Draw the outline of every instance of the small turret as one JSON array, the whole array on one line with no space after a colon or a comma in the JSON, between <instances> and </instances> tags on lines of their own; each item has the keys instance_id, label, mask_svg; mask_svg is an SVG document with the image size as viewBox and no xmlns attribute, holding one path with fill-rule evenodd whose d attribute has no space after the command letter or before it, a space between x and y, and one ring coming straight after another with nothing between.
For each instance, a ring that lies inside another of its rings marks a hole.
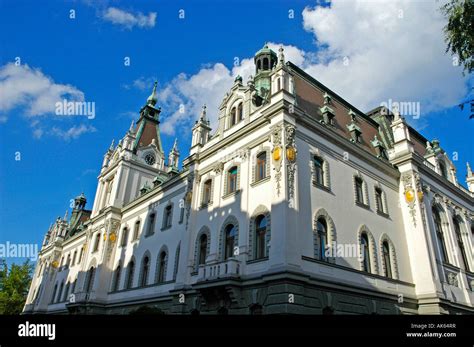
<instances>
[{"instance_id":1,"label":"small turret","mask_svg":"<svg viewBox=\"0 0 474 347\"><path fill-rule=\"evenodd\" d=\"M206 105L203 105L200 117L196 122L192 130L192 149L196 146L202 146L206 144L210 137L211 128L210 127L210 123L207 117L207 110Z\"/></svg>"},{"instance_id":2,"label":"small turret","mask_svg":"<svg viewBox=\"0 0 474 347\"><path fill-rule=\"evenodd\" d=\"M180 155L177 144L177 137L174 142L173 148L170 151L168 159L168 166L171 172L172 171L176 171L178 170L179 160L179 155Z\"/></svg>"}]
</instances>

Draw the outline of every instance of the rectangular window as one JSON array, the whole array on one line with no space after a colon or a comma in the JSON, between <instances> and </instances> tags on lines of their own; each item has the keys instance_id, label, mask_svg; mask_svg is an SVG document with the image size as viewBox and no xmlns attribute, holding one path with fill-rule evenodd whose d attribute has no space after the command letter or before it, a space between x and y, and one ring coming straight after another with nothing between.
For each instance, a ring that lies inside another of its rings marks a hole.
<instances>
[{"instance_id":1,"label":"rectangular window","mask_svg":"<svg viewBox=\"0 0 474 347\"><path fill-rule=\"evenodd\" d=\"M314 166L315 182L317 185L324 186L324 178L323 161L321 158L315 157L314 158Z\"/></svg>"},{"instance_id":2,"label":"rectangular window","mask_svg":"<svg viewBox=\"0 0 474 347\"><path fill-rule=\"evenodd\" d=\"M236 192L237 188L237 167L232 167L228 172L228 182L227 193L231 193Z\"/></svg>"},{"instance_id":3,"label":"rectangular window","mask_svg":"<svg viewBox=\"0 0 474 347\"><path fill-rule=\"evenodd\" d=\"M266 178L266 165L267 163L266 152L261 152L257 157L256 177L256 181L259 181L265 178Z\"/></svg>"},{"instance_id":4,"label":"rectangular window","mask_svg":"<svg viewBox=\"0 0 474 347\"><path fill-rule=\"evenodd\" d=\"M211 180L207 180L204 184L203 191L203 198L202 203L203 205L207 205L211 203L212 200L211 195L212 182Z\"/></svg>"}]
</instances>

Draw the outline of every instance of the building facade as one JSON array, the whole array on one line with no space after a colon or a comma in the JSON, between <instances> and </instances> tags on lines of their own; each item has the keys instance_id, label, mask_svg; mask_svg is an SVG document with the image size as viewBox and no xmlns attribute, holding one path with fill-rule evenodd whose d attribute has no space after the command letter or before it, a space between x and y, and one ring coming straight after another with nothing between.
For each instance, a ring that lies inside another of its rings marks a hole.
<instances>
[{"instance_id":1,"label":"building facade","mask_svg":"<svg viewBox=\"0 0 474 347\"><path fill-rule=\"evenodd\" d=\"M449 314L474 312L474 176L468 168L467 189L457 182L454 165L436 140L429 141L407 124L402 116L383 107L363 113L290 62L286 62L282 47L277 54L265 45L255 56L255 74L245 83L239 75L220 104L217 129L212 130L204 106L193 128L190 152L179 169L180 154L176 141L167 158L161 144L159 122L161 109L157 106L156 87L141 110L139 118L115 147L113 143L105 153L92 210L86 210L86 196L77 196L71 217L58 218L46 233L25 307L24 313L86 313L125 314L146 309L168 314Z\"/></svg>"}]
</instances>

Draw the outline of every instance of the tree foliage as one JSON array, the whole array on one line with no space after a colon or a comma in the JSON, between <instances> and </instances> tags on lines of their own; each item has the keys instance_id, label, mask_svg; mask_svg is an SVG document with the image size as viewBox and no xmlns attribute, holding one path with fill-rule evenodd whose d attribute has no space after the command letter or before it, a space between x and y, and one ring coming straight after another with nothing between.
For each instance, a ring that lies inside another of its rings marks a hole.
<instances>
[{"instance_id":1,"label":"tree foliage","mask_svg":"<svg viewBox=\"0 0 474 347\"><path fill-rule=\"evenodd\" d=\"M22 264L12 264L9 270L6 261L2 259L0 262L0 314L19 314L22 312L30 286L33 269L33 265L28 259Z\"/></svg>"},{"instance_id":2,"label":"tree foliage","mask_svg":"<svg viewBox=\"0 0 474 347\"><path fill-rule=\"evenodd\" d=\"M474 0L451 0L441 8L442 11L447 18L448 22L444 29L447 46L446 52L450 52L459 59L459 63L464 66L464 71L471 73L474 69Z\"/></svg>"}]
</instances>

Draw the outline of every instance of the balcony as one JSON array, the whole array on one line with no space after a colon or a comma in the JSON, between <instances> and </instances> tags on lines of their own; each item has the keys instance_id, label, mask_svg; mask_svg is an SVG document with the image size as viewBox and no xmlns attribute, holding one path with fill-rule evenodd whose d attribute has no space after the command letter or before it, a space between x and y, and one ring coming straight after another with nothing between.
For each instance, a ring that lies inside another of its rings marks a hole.
<instances>
[{"instance_id":1,"label":"balcony","mask_svg":"<svg viewBox=\"0 0 474 347\"><path fill-rule=\"evenodd\" d=\"M218 279L233 278L239 277L241 269L240 261L233 258L231 258L225 261L211 264L200 265L198 272L198 282L202 281L206 281Z\"/></svg>"}]
</instances>

